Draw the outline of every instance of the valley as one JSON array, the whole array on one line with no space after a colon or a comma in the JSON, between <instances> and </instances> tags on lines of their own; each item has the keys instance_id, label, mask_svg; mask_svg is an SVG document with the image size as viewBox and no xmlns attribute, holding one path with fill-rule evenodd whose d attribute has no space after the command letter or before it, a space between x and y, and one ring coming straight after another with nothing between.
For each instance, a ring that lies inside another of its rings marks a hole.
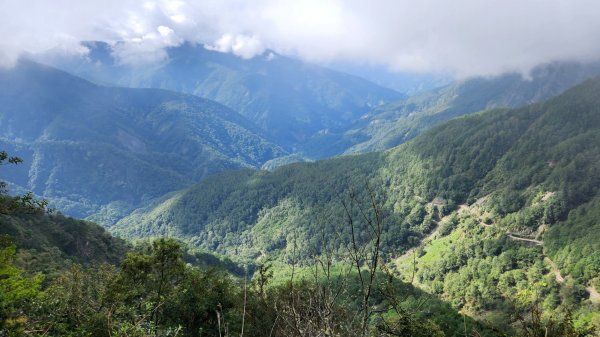
<instances>
[{"instance_id":1,"label":"valley","mask_svg":"<svg viewBox=\"0 0 600 337\"><path fill-rule=\"evenodd\" d=\"M99 336L103 337L214 336L274 336L595 337L600 335L600 65L597 61L544 61L524 73L518 70L448 80L443 74L388 75L399 87L416 88L440 81L444 86L426 90L411 89L412 97L358 77L264 47L249 57L208 44L183 40L160 47L161 57L149 64L124 62L121 53L131 40L77 42L85 53L66 54L61 46L25 55L0 70L0 336ZM135 46L169 36L168 27L162 26Z\"/></svg>"},{"instance_id":2,"label":"valley","mask_svg":"<svg viewBox=\"0 0 600 337\"><path fill-rule=\"evenodd\" d=\"M127 89L99 86L56 69L25 61L14 69L2 72L0 78L0 122L3 126L0 139L3 148L22 157L27 168L8 168L3 175L19 190L29 190L52 201L52 206L70 215L84 217L97 214L93 219L107 225L141 202L187 186L212 174L243 167L258 167L267 160L287 154L285 150L271 141L250 121L220 104L193 96L153 89Z\"/></svg>"},{"instance_id":3,"label":"valley","mask_svg":"<svg viewBox=\"0 0 600 337\"><path fill-rule=\"evenodd\" d=\"M346 127L377 106L404 98L405 95L380 86L360 78L289 58L268 50L261 55L248 60L211 50L202 45L187 43L177 47L168 49L168 60L150 68L120 65L110 52L111 48L119 48L100 42L89 42L84 45L91 50L88 57L68 59L60 58L54 61L52 57L41 57L52 65L95 82L135 88L157 88L187 93L213 100L226 106L251 120L275 141L289 151L307 152L312 157L308 142L319 134L330 130L335 131Z\"/></svg>"},{"instance_id":4,"label":"valley","mask_svg":"<svg viewBox=\"0 0 600 337\"><path fill-rule=\"evenodd\" d=\"M494 110L454 120L388 152L344 157L311 163L300 163L282 167L272 172L252 171L222 174L172 196L168 199L135 212L116 224L112 231L126 237L150 237L156 233L170 233L204 249L250 261L268 256L280 261L298 260L308 264L313 255L331 242L342 247L352 236L341 205L355 202L356 209L350 214L357 219L368 206L368 190L372 188L380 204L384 229L381 239L383 255L390 259L398 257L398 276L440 296L470 315L503 322L510 321L511 308L543 303L544 310L565 310L573 305L572 298L578 298L578 315L594 320L594 301L584 289L597 274L598 247L593 232L597 232L597 222L578 223L576 214L589 215L583 210L597 203L598 163L597 129L599 124L595 94L600 83L596 78L546 102L517 109ZM567 268L566 256L573 260L573 244L587 261L579 260L577 269ZM570 280L560 283L547 259L552 259ZM569 230L568 239L557 233ZM577 110L567 103L577 101ZM538 234L544 228L543 240Z\"/></svg>"}]
</instances>

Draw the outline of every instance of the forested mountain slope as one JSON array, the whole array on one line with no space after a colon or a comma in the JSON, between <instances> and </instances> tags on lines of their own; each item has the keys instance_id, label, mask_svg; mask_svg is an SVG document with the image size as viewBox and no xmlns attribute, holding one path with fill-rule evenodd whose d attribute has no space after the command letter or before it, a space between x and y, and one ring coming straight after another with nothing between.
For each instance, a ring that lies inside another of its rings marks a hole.
<instances>
[{"instance_id":1,"label":"forested mountain slope","mask_svg":"<svg viewBox=\"0 0 600 337\"><path fill-rule=\"evenodd\" d=\"M517 110L528 122L515 143L470 191L466 203L441 232L434 235L432 240L418 249L416 279L430 290L452 300L455 305L474 312L483 312L500 309L510 312L506 305L508 299L518 305L530 305L537 303L545 309L557 308L564 312L576 312L585 324L599 325L600 317L596 298L600 268L600 222L595 211L598 205L600 182L600 139L598 129L600 123L599 80L595 79L587 82L546 103ZM501 133L519 124L515 115L507 114L505 127L499 127L494 133ZM405 256L398 261L402 271L414 270L413 256ZM468 190L468 177L456 175L459 179L456 187ZM487 152L477 150L472 153L485 159ZM465 160L463 164L474 167L476 162Z\"/></svg>"},{"instance_id":2,"label":"forested mountain slope","mask_svg":"<svg viewBox=\"0 0 600 337\"><path fill-rule=\"evenodd\" d=\"M590 213L597 201L600 184L600 78L588 81L548 101L517 109L498 109L456 119L431 130L411 141L388 152L344 157L312 163L292 164L271 172L251 170L221 174L188 189L171 195L131 214L111 228L114 232L130 237L143 237L168 234L185 239L198 246L241 258L255 259L264 255L273 256L281 261L306 260L321 253L325 243L337 244L340 249L350 242L348 217L359 220L370 217L371 190L383 220L382 248L386 260L401 256L409 247L417 245L431 232L445 239L450 248L429 259L437 267L419 268L417 276L422 283L438 281L428 287L453 302L456 307L474 311L511 312L511 305L529 305L540 301L553 310L564 311L576 308L587 323L599 316L591 315L585 287L597 287L600 253L597 236L600 224ZM544 263L544 256L556 260L558 267L570 273L572 285L565 289L556 281L550 265ZM481 210L478 216L455 212L468 207ZM581 291L579 296L568 296L569 291ZM495 288L498 282L504 282L504 288ZM493 269L484 273L487 264Z\"/></svg>"},{"instance_id":3,"label":"forested mountain slope","mask_svg":"<svg viewBox=\"0 0 600 337\"><path fill-rule=\"evenodd\" d=\"M597 153L598 103L595 93L600 81L596 79L577 87L558 97L545 102L514 110L493 110L452 121L430 131L411 142L387 152L343 157L312 163L299 163L285 166L271 173L251 170L221 174L187 190L165 197L167 201L160 203L160 212L153 213L163 221L153 222L149 212L136 212L135 216L144 215L146 221L133 221L150 227L146 234L153 234L152 226L160 224L180 235L197 235L209 231L212 225L225 226L228 232L242 231L252 227L261 219L283 205L297 211L313 213L312 207L337 209L343 193L351 187L361 191L365 181L384 194L390 217L403 213L401 203L421 201L423 207L429 202L451 208L460 203L471 202L482 196L493 194L496 213L506 214L522 208L533 197L531 189L544 187L547 191L561 192L568 209L592 199L598 189ZM126 232L138 231L139 227L125 225L131 217L118 226ZM500 202L510 200L514 205L504 205Z\"/></svg>"},{"instance_id":4,"label":"forested mountain slope","mask_svg":"<svg viewBox=\"0 0 600 337\"><path fill-rule=\"evenodd\" d=\"M0 180L0 335L62 336L67 335L106 336L121 335L169 335L172 330L185 336L199 336L210 330L214 336L224 323L229 331L243 331L252 336L295 336L300 328L311 336L333 330L347 336L369 331L402 331L414 336L460 336L464 329L477 331L483 336L496 336L495 330L486 324L462 316L447 304L391 277L386 277L388 283L379 286L386 294L373 293L372 304L383 308L393 303L394 307L359 325L353 317L361 313L355 294L359 286L357 274L327 276L329 281L304 277L283 283L271 284L273 274L269 263L260 265L249 285L246 279L253 271L213 255L188 249L174 239L163 238L149 242L139 242L134 247L110 235L96 224L65 217L46 209L44 201L32 199L30 195L8 196L5 182ZM20 163L21 159L0 150L0 166ZM327 289L334 283L341 286L336 297L330 297ZM321 301L316 308L314 300ZM295 316L289 316L291 307ZM243 282L235 277L245 277Z\"/></svg>"},{"instance_id":5,"label":"forested mountain slope","mask_svg":"<svg viewBox=\"0 0 600 337\"><path fill-rule=\"evenodd\" d=\"M283 149L267 139L254 124L220 104L194 96L153 89L128 89L98 86L58 70L23 60L13 69L0 71L0 143L4 149L23 158L26 168L7 168L4 176L17 193L21 187L49 199L54 207L71 215L84 216L98 212L106 205L104 217L97 220L109 222L122 210L137 204L142 200L162 195L170 191L177 190L217 172L243 167L258 167L268 160L286 153Z\"/></svg>"},{"instance_id":6,"label":"forested mountain slope","mask_svg":"<svg viewBox=\"0 0 600 337\"><path fill-rule=\"evenodd\" d=\"M78 263L88 265L105 263L118 264L128 249L127 243L123 240L112 236L99 225L58 215L50 215L39 212L18 211L11 214L0 214L0 235L8 235L18 248L18 263L30 272L42 272L52 276L74 263Z\"/></svg>"},{"instance_id":7,"label":"forested mountain slope","mask_svg":"<svg viewBox=\"0 0 600 337\"><path fill-rule=\"evenodd\" d=\"M341 129L356 121L360 116L381 104L397 100L405 96L363 79L299 61L268 51L251 59L244 59L229 53L223 53L207 49L202 45L187 43L167 50L168 58L156 64L138 66L120 63L113 50L120 45L111 46L102 42L83 43L91 52L84 57L68 59L46 55L46 61L60 68L93 81L137 88L159 88L188 93L214 100L240 113L257 124L280 144L290 148L302 148L302 144L318 133Z\"/></svg>"},{"instance_id":8,"label":"forested mountain slope","mask_svg":"<svg viewBox=\"0 0 600 337\"><path fill-rule=\"evenodd\" d=\"M456 117L491 108L506 107L517 107L548 99L585 80L600 74L600 64L555 63L536 67L531 73L528 79L519 74L506 74L494 77L465 79L428 92L376 108L342 134L331 134L323 136L329 139L329 147L322 151L352 153L385 150L409 140L434 126Z\"/></svg>"}]
</instances>

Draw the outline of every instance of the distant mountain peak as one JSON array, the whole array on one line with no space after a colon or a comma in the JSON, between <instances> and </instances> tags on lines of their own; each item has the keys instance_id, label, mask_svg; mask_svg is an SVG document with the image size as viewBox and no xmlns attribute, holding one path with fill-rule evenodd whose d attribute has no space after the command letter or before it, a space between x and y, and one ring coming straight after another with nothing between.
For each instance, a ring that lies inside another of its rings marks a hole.
<instances>
[{"instance_id":1,"label":"distant mountain peak","mask_svg":"<svg viewBox=\"0 0 600 337\"><path fill-rule=\"evenodd\" d=\"M269 48L256 57L245 60L233 54L206 49L202 44L186 42L176 47L166 48L167 58L158 63L136 67L119 63L111 49L115 47L103 42L85 42L84 45L91 50L86 57L55 59L50 58L50 64L98 83L132 87L159 88L192 94L214 100L238 112L255 123L274 140L289 149L300 148L320 130L328 128L337 130L350 125L362 115L383 102L391 102L406 97L397 92L352 75L342 73L281 55Z\"/></svg>"}]
</instances>

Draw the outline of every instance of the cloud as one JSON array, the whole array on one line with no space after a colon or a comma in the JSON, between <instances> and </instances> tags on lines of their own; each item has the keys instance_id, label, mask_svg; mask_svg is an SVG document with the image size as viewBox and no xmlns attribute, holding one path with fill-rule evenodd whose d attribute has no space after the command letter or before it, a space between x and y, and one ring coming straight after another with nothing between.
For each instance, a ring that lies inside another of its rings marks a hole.
<instances>
[{"instance_id":1,"label":"cloud","mask_svg":"<svg viewBox=\"0 0 600 337\"><path fill-rule=\"evenodd\" d=\"M0 65L11 66L22 53L39 53L51 50L62 53L81 54L82 48L78 42L88 40L102 40L115 44L115 55L122 63L154 61L166 55L164 48L178 45L183 41L172 26L176 25L178 30L185 29L191 24L178 12L177 1L144 2L135 0L103 0L99 1L55 0L51 1L41 0L3 0L0 6L0 33L3 37L0 41Z\"/></svg>"},{"instance_id":2,"label":"cloud","mask_svg":"<svg viewBox=\"0 0 600 337\"><path fill-rule=\"evenodd\" d=\"M119 63L123 64L138 65L143 65L163 60L168 56L165 48L177 46L181 44L183 40L175 34L173 29L161 25L157 27L155 32L151 32L145 33L139 37L133 37L124 42L118 43L113 46L113 54Z\"/></svg>"},{"instance_id":3,"label":"cloud","mask_svg":"<svg viewBox=\"0 0 600 337\"><path fill-rule=\"evenodd\" d=\"M202 0L158 0L150 1L128 0L53 0L4 0L0 6L0 64L11 64L23 51L38 52L58 46L65 52L82 53L74 41L87 40L122 41L116 45L115 54L125 63L150 62L166 57L165 48L187 41L205 43L215 50L232 53L244 58L250 58L269 48L283 54L294 55L307 60L324 63L338 61L385 65L397 71L449 72L458 76L491 75L506 71L527 71L541 63L564 60L587 61L600 59L600 3L596 0L418 0L344 0Z\"/></svg>"},{"instance_id":4,"label":"cloud","mask_svg":"<svg viewBox=\"0 0 600 337\"><path fill-rule=\"evenodd\" d=\"M245 59L249 59L262 53L266 50L265 49L260 40L255 36L251 36L239 35L233 36L230 34L225 34L216 41L213 45L209 44L205 45L207 49L227 53L231 53Z\"/></svg>"}]
</instances>

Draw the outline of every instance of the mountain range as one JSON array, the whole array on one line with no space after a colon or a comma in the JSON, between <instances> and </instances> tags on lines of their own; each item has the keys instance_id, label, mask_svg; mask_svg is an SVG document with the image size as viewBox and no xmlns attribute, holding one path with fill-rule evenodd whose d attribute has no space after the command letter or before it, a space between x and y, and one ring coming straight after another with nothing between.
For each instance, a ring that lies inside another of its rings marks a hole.
<instances>
[{"instance_id":1,"label":"mountain range","mask_svg":"<svg viewBox=\"0 0 600 337\"><path fill-rule=\"evenodd\" d=\"M540 301L550 310L576 310L583 315L593 315L600 254L598 223L590 212L598 206L600 180L600 78L594 78L548 101L514 109L494 109L456 119L435 128L388 152L341 157L317 162L287 165L272 172L247 170L216 175L190 188L169 195L137 210L111 227L111 231L127 238L174 236L201 248L252 262L268 255L278 261L308 261L328 246L341 251L357 230L362 240L369 240L367 219L380 216L383 224L382 253L388 259L400 259L400 272L409 282L413 259L402 259L410 247L420 247L418 267L412 275L428 289L474 315L497 313L509 315L509 301L528 303ZM567 283L555 276L554 267L570 277Z\"/></svg>"},{"instance_id":2,"label":"mountain range","mask_svg":"<svg viewBox=\"0 0 600 337\"><path fill-rule=\"evenodd\" d=\"M264 266L274 266L274 278L280 282L296 272L305 274L328 253L340 256L356 245L372 248L374 224L382 231L377 239L386 276L405 280L413 297L416 285L452 305L452 309L436 301L431 310L450 317L451 325L438 316L437 321L448 335L461 336L458 311L512 332L515 312L539 305L547 314L575 319L577 327L599 326L600 252L597 215L600 204L600 76L599 64L556 63L537 67L528 78L518 74L466 79L409 98L359 78L287 58L270 51L249 61L190 44L168 50L169 58L157 65L144 67L119 63L108 44L89 41L87 58L45 58L63 70L26 60L0 72L0 149L24 158L24 165L1 167L12 193L21 194L30 190L48 200L61 212L101 223L111 233L133 242L161 237L176 238L195 251L184 256L195 264L224 266L236 276L246 275L238 263L258 268L257 277L266 277ZM117 263L131 247L92 224L55 214L1 214L1 232L15 238L21 250L18 263L30 269L59 274L71 264ZM46 270L41 267L54 259L60 262ZM421 307L412 301L411 310Z\"/></svg>"},{"instance_id":3,"label":"mountain range","mask_svg":"<svg viewBox=\"0 0 600 337\"><path fill-rule=\"evenodd\" d=\"M518 106L550 97L600 71L600 66L593 64L555 64L538 67L528 79L516 74L465 80L415 96L377 107L366 113L361 104L351 107L353 116L337 129L322 129L315 133L299 124L295 125L311 136L303 141L303 150L278 141L277 136L254 122L260 109L252 105L242 108L252 121L217 103L204 98L158 89L132 89L98 85L64 72L24 60L19 66L2 74L0 101L4 104L0 118L4 127L0 139L5 148L16 151L27 160L28 170L7 170L7 179L16 191L30 190L52 201L53 206L68 214L86 217L105 224L112 224L145 202L190 185L214 173L244 167L263 167L271 170L285 164L348 153L385 150L408 140L428 129L449 119L491 107ZM116 82L132 86L155 86L190 91L195 71L211 69L227 69L237 79L228 88L245 87L247 77L263 76L259 85L296 78L304 86L323 81L349 86L342 93L353 92L366 102L377 87L361 80L357 83L340 79L341 74L280 56L269 59L264 55L248 61L199 46L187 45L169 50L173 57L168 62L153 68L139 68L118 64L106 43L87 43L91 49L89 59L56 58L53 62L103 83ZM270 97L287 103L286 95L307 95L278 84L280 92L268 89ZM251 91L252 101L260 100L258 92ZM296 76L280 73L283 66ZM186 81L176 81L177 76L185 77Z\"/></svg>"},{"instance_id":4,"label":"mountain range","mask_svg":"<svg viewBox=\"0 0 600 337\"><path fill-rule=\"evenodd\" d=\"M541 101L559 94L574 85L600 74L600 64L559 62L537 66L527 75L512 73L495 76L469 78L443 85L449 80L439 79L441 87L423 91L411 97L384 88L360 78L288 58L270 51L249 60L211 50L205 46L186 43L181 46L167 49L168 57L162 62L149 66L133 66L119 61L112 51L119 46L101 42L87 42L83 45L90 50L85 57L66 57L59 53L48 52L37 57L45 62L94 82L127 87L159 88L188 93L214 100L240 113L257 124L263 132L298 159L318 159L343 154L386 150L407 141L426 130L455 117L495 107L516 107ZM408 82L417 81L409 77Z\"/></svg>"},{"instance_id":5,"label":"mountain range","mask_svg":"<svg viewBox=\"0 0 600 337\"><path fill-rule=\"evenodd\" d=\"M285 150L271 141L258 127L239 114L217 103L195 96L155 89L130 89L100 86L58 70L27 61L23 61L14 68L0 72L0 139L3 147L24 159L26 168L6 168L6 179L18 188L32 191L38 195L51 200L53 206L71 215L84 216L103 211L117 213L146 199L157 197L200 180L214 173L244 167L259 167L266 161L286 154ZM114 207L101 210L111 203Z\"/></svg>"},{"instance_id":6,"label":"mountain range","mask_svg":"<svg viewBox=\"0 0 600 337\"><path fill-rule=\"evenodd\" d=\"M600 75L600 63L587 64L558 62L539 66L532 70L529 76L513 73L489 77L475 77L462 80L401 100L375 108L342 133L325 136L330 147L326 152L330 154L343 153L361 153L386 150L413 138L428 129L456 117L487 109L500 107L513 108L545 100L561 93L567 89L585 80ZM315 145L319 144L319 139L315 139Z\"/></svg>"},{"instance_id":7,"label":"mountain range","mask_svg":"<svg viewBox=\"0 0 600 337\"><path fill-rule=\"evenodd\" d=\"M280 220L297 229L304 227L289 219L296 218L308 226L317 226L330 216L344 198L343 192L354 187L361 195L365 193L364 183L368 183L385 195L386 214L395 222L417 225L422 233L411 233L415 236L426 234L429 228L421 228L426 215L439 215L435 209L441 205L445 214L459 204L472 203L479 198L488 197L492 209L501 216L518 211L534 198L536 191L552 191L563 198L561 216L568 214L568 210L591 200L598 191L598 147L597 130L600 126L595 93L600 81L595 78L549 101L517 109L495 109L454 120L429 131L410 142L389 151L342 157L310 163L298 163L281 167L273 172L252 170L221 173L203 181L197 185L166 197L122 220L112 229L127 236L166 234L197 239L201 246L232 253L225 242L230 232L237 240L228 245L237 250L249 234L248 245L257 247L253 231L265 220L269 229L278 228L272 223L279 211L287 215ZM411 245L408 233L394 238L403 248ZM422 214L414 221L402 220L407 211ZM216 244L210 239L200 239L211 233L222 239ZM291 232L283 227L279 234L290 236ZM583 175L569 184L566 180L579 174ZM414 204L415 211L406 208L405 204ZM572 102L578 102L577 109L572 108ZM274 250L286 249L284 245Z\"/></svg>"},{"instance_id":8,"label":"mountain range","mask_svg":"<svg viewBox=\"0 0 600 337\"><path fill-rule=\"evenodd\" d=\"M360 78L289 58L270 51L250 59L243 59L231 54L210 50L203 45L187 43L167 50L168 57L164 61L148 66L134 66L122 63L112 54L115 47L102 42L88 42L83 45L89 49L89 54L84 57L53 57L51 52L41 58L55 66L94 82L136 88L159 88L192 94L219 102L253 121L265 132L288 150L304 150L303 144L319 133L342 129L379 105L401 99L404 95Z\"/></svg>"}]
</instances>

